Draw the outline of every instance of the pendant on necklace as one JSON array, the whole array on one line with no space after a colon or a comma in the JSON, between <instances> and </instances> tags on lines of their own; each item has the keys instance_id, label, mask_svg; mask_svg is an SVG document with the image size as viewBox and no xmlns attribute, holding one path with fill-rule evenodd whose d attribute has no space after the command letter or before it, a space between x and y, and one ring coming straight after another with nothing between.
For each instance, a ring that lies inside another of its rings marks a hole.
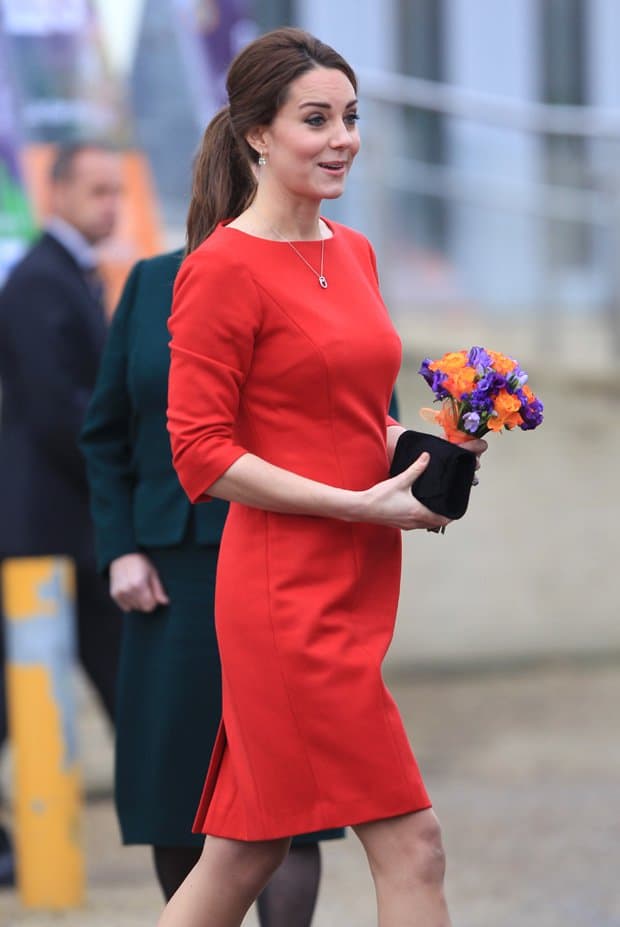
<instances>
[{"instance_id":1,"label":"pendant on necklace","mask_svg":"<svg viewBox=\"0 0 620 927\"><path fill-rule=\"evenodd\" d=\"M319 275L318 279L319 281L320 286L324 289L328 287L328 284L326 279L324 275Z\"/></svg>"}]
</instances>

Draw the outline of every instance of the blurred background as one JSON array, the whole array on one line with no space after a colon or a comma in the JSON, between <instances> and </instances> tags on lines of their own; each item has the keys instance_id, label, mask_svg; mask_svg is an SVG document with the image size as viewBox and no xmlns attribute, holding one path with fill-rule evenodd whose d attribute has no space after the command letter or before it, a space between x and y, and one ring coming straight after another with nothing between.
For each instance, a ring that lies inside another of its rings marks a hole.
<instances>
[{"instance_id":1,"label":"blurred background","mask_svg":"<svg viewBox=\"0 0 620 927\"><path fill-rule=\"evenodd\" d=\"M192 158L205 123L223 101L225 68L234 52L259 32L285 23L305 27L343 52L359 74L362 148L343 200L326 204L325 213L365 231L377 250L383 293L403 341L404 363L398 386L402 422L419 428L419 409L432 398L417 372L422 358L477 344L516 356L545 405L545 423L535 432L493 436L467 518L439 536L416 533L405 538L403 590L397 633L386 666L446 831L456 923L477 927L500 921L507 927L620 926L620 904L614 872L620 834L620 750L618 735L620 628L617 591L620 428L620 108L620 0L228 0L0 0L0 281L31 239L45 211L44 171L52 142L74 138L106 138L123 150L126 190L121 227L105 252L110 312L128 269L137 258L182 244ZM119 850L110 798L112 746L87 687L81 681L81 738L88 804L86 836L91 889L89 909L53 919L66 925L153 924L160 903L141 850ZM353 840L326 850L326 878L316 924L369 926L376 922L365 867ZM10 891L0 895L0 923L44 926L46 915L24 912ZM8 750L2 764L5 793L12 789Z\"/></svg>"}]
</instances>

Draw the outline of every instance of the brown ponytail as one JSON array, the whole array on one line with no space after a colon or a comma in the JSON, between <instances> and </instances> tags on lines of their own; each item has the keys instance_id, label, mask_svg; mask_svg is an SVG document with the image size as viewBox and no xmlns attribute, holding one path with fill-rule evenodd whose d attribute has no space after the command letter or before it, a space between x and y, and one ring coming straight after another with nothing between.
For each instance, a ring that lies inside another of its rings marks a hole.
<instances>
[{"instance_id":1,"label":"brown ponytail","mask_svg":"<svg viewBox=\"0 0 620 927\"><path fill-rule=\"evenodd\" d=\"M287 98L288 88L292 82L313 68L322 67L341 70L357 90L357 81L353 69L335 50L301 29L289 27L274 30L254 40L237 55L229 68L226 85L230 105L221 110L207 126L194 167L192 194L187 223L187 252L194 250L215 228L221 220L237 218L251 202L256 192L256 181L252 165L257 164L258 154L245 139L251 130L270 125Z\"/></svg>"},{"instance_id":2,"label":"brown ponytail","mask_svg":"<svg viewBox=\"0 0 620 927\"><path fill-rule=\"evenodd\" d=\"M218 112L206 128L194 166L191 201L187 219L187 254L192 251L211 234L221 220L238 216L251 201L254 195L256 184L248 159L242 152L233 132L228 105Z\"/></svg>"}]
</instances>

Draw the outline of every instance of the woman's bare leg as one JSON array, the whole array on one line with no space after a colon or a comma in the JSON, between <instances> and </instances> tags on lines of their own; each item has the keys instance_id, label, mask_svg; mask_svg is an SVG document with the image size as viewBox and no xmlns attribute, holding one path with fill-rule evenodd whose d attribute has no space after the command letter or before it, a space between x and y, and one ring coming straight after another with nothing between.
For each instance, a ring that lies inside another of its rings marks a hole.
<instances>
[{"instance_id":1,"label":"woman's bare leg","mask_svg":"<svg viewBox=\"0 0 620 927\"><path fill-rule=\"evenodd\" d=\"M158 927L240 927L247 911L288 851L290 839L255 842L248 842L225 839L208 836L199 860L167 905L158 923Z\"/></svg>"},{"instance_id":2,"label":"woman's bare leg","mask_svg":"<svg viewBox=\"0 0 620 927\"><path fill-rule=\"evenodd\" d=\"M443 884L445 869L445 860L438 821L433 811L429 809L415 813L360 825L354 828L366 851L376 890L379 927L450 927L450 920L444 895Z\"/></svg>"}]
</instances>

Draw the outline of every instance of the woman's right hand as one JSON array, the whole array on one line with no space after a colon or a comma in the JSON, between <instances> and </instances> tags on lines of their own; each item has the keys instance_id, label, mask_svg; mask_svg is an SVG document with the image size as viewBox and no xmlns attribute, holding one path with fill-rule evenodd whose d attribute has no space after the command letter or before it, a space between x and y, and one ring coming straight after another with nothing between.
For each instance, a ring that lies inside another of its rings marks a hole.
<instances>
[{"instance_id":1,"label":"woman's right hand","mask_svg":"<svg viewBox=\"0 0 620 927\"><path fill-rule=\"evenodd\" d=\"M140 553L131 553L117 558L110 563L109 572L110 596L123 611L138 611L151 612L159 605L167 605L169 601L156 569L148 557Z\"/></svg>"},{"instance_id":2,"label":"woman's right hand","mask_svg":"<svg viewBox=\"0 0 620 927\"><path fill-rule=\"evenodd\" d=\"M430 457L428 453L423 453L405 470L396 476L375 485L362 493L363 516L360 520L397 527L402 530L427 529L436 531L449 524L450 520L431 511L416 499L411 492L411 486L427 467Z\"/></svg>"}]
</instances>

